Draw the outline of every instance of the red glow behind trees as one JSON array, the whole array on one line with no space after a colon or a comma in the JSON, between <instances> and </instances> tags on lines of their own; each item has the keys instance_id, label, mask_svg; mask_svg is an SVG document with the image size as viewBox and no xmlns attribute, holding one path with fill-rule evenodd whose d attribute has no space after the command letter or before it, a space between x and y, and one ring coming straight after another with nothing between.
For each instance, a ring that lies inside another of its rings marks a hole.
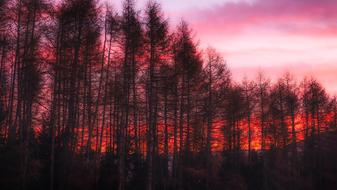
<instances>
[{"instance_id":1,"label":"red glow behind trees","mask_svg":"<svg viewBox=\"0 0 337 190\"><path fill-rule=\"evenodd\" d=\"M62 1L57 4L46 3L38 0L9 0L0 2L1 27L0 32L0 119L1 147L10 153L19 155L20 167L15 162L11 165L20 175L19 184L32 188L34 176L30 176L29 171L35 161L42 166L34 168L48 181L40 189L77 189L71 180L83 177L83 173L88 173L85 184L91 187L79 187L98 189L104 184L104 175L109 175L113 187L122 190L139 185L144 189L187 189L196 184L189 184L188 179L197 176L203 179L195 183L204 189L214 189L220 170L217 163L229 168L239 168L246 163L253 164L257 152L265 157L265 152L291 147L291 165L297 167L299 156L299 142L304 142L309 147L320 146L320 135L336 128L337 120L336 98L330 98L318 81L314 79L305 79L299 84L288 73L273 83L260 72L255 81L244 80L240 82L233 81L227 63L215 49L200 50L187 23L182 21L171 34L168 22L163 14L159 4L150 1L144 13L136 10L133 0L125 0L121 13L116 12L108 5L100 8L95 0L84 0ZM7 16L6 11L11 9L16 10Z\"/></svg>"}]
</instances>

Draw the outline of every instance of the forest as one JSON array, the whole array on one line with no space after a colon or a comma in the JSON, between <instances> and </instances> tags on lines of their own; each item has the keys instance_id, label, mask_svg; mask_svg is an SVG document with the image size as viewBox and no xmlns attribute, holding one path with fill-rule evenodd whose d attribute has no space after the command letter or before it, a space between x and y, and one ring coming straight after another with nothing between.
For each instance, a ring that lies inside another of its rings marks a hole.
<instances>
[{"instance_id":1,"label":"forest","mask_svg":"<svg viewBox=\"0 0 337 190\"><path fill-rule=\"evenodd\" d=\"M255 79L234 80L225 58L212 47L201 49L192 30L183 19L175 28L171 26L159 3L150 0L142 10L137 9L133 0L124 0L121 10L115 10L113 4L103 3L96 0L0 0L0 190L105 190L109 189L128 190L252 190L287 189L292 190L337 189L337 98L327 92L318 80L310 76L297 80L290 72L275 80L270 80L264 72L256 73Z\"/></svg>"}]
</instances>

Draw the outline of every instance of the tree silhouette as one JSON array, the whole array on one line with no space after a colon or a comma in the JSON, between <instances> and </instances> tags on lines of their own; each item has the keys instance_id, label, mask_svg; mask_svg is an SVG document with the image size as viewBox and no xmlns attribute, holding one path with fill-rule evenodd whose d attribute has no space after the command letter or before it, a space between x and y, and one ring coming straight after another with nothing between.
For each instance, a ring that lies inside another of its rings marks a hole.
<instances>
[{"instance_id":1,"label":"tree silhouette","mask_svg":"<svg viewBox=\"0 0 337 190\"><path fill-rule=\"evenodd\" d=\"M44 0L1 0L0 5L0 189L63 189L120 189L174 190L206 189L336 189L336 142L337 108L336 97L330 95L320 82L310 76L298 82L289 72L274 81L269 79L261 71L254 80L246 78L239 82L231 75L229 65L215 48L201 48L195 40L194 33L186 21L182 21L172 28L159 3L151 0L144 9L138 10L134 0L124 0L121 10L116 10L109 3L101 4L95 0L48 1Z\"/></svg>"}]
</instances>

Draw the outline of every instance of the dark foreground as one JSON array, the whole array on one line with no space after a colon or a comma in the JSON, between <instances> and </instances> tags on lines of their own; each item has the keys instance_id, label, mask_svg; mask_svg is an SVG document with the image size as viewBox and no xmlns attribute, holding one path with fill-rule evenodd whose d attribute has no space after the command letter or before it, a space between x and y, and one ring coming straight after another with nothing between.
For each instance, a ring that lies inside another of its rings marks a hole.
<instances>
[{"instance_id":1,"label":"dark foreground","mask_svg":"<svg viewBox=\"0 0 337 190\"><path fill-rule=\"evenodd\" d=\"M297 149L295 156L291 146L281 149L273 149L262 153L252 152L249 160L245 153L235 151L223 153L213 154L212 163L212 173L208 175L204 168L203 157L202 153L192 154L183 161L182 176L175 177L163 175L172 172L168 166L168 173L163 166L163 157L157 159L158 168L154 176L154 188L159 189L180 189L192 190L209 188L214 190L221 189L255 190L262 189L301 189L305 190L318 189L337 189L337 132L327 132L318 137L309 139L304 142L296 143ZM118 162L114 154L107 153L99 159L87 160L76 154L70 154L57 148L55 163L54 189L88 190L95 189L118 189ZM21 171L22 153L16 145L8 146L0 145L0 190L15 189L40 190L50 189L50 159L49 144L45 142L42 135L34 150L31 154L26 175L27 182L22 180L23 175ZM142 158L138 158L134 155L127 160L128 173L126 189L146 189L146 163Z\"/></svg>"}]
</instances>

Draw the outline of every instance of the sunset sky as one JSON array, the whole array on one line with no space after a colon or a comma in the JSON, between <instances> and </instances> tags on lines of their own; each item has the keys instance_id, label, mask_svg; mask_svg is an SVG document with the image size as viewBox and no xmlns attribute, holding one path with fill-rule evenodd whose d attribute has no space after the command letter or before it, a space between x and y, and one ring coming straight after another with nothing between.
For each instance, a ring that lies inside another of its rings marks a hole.
<instances>
[{"instance_id":1,"label":"sunset sky","mask_svg":"<svg viewBox=\"0 0 337 190\"><path fill-rule=\"evenodd\" d=\"M232 71L234 79L239 80L246 76L249 78L254 78L258 71L262 71L269 77L274 79L287 71L291 72L298 79L311 75L318 79L326 87L330 94L337 94L337 4L336 0L158 0L161 4L166 16L170 18L170 24L174 25L179 22L182 18L187 21L193 30L196 40L199 40L201 48L211 46L215 48L223 55ZM144 6L148 0L137 0L137 8L145 7ZM119 7L120 3L115 6Z\"/></svg>"}]
</instances>

